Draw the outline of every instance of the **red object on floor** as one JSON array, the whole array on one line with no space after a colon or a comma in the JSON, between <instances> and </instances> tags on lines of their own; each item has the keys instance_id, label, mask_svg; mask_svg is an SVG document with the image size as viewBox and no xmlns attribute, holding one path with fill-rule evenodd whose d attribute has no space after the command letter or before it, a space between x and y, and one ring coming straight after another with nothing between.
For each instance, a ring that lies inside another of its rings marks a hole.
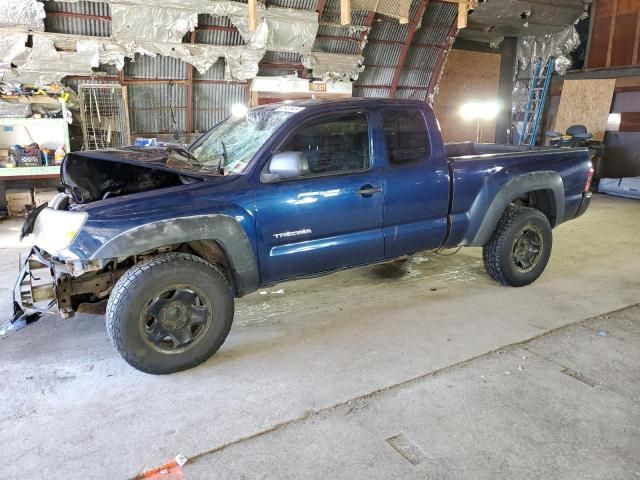
<instances>
[{"instance_id":1,"label":"red object on floor","mask_svg":"<svg viewBox=\"0 0 640 480\"><path fill-rule=\"evenodd\" d=\"M174 459L171 462L155 468L143 472L135 478L137 480L184 480L181 466Z\"/></svg>"}]
</instances>

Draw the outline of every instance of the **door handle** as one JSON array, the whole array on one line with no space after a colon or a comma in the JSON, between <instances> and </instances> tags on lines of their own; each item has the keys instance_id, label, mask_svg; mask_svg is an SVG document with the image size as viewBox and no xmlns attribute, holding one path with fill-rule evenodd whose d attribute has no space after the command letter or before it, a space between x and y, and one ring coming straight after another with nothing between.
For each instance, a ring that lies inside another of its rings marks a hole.
<instances>
[{"instance_id":1,"label":"door handle","mask_svg":"<svg viewBox=\"0 0 640 480\"><path fill-rule=\"evenodd\" d=\"M379 187L375 187L371 185L367 184L368 185L363 185L357 193L362 196L365 197L370 197L377 193L381 192L383 188Z\"/></svg>"}]
</instances>

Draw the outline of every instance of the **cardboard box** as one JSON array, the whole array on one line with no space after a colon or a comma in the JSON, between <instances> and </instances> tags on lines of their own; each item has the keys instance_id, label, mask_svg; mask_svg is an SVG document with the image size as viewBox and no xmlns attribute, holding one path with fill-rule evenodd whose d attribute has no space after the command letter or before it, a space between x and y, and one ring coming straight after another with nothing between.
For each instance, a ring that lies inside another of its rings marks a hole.
<instances>
[{"instance_id":1,"label":"cardboard box","mask_svg":"<svg viewBox=\"0 0 640 480\"><path fill-rule=\"evenodd\" d=\"M47 188L49 189L40 189L36 188L34 191L34 195L35 205L37 207L47 202L50 202L59 192L55 189Z\"/></svg>"},{"instance_id":2,"label":"cardboard box","mask_svg":"<svg viewBox=\"0 0 640 480\"><path fill-rule=\"evenodd\" d=\"M23 215L27 207L33 205L32 189L7 189L5 193L5 198L10 216L19 216Z\"/></svg>"}]
</instances>

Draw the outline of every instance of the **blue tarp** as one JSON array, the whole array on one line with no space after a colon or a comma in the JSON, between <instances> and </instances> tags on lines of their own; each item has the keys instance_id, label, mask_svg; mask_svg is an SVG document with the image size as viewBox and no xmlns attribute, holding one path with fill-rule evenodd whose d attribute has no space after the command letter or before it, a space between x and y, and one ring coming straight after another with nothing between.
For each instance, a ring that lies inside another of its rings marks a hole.
<instances>
[{"instance_id":1,"label":"blue tarp","mask_svg":"<svg viewBox=\"0 0 640 480\"><path fill-rule=\"evenodd\" d=\"M600 180L598 187L598 192L629 198L640 199L640 177L628 177L616 179L604 178Z\"/></svg>"}]
</instances>

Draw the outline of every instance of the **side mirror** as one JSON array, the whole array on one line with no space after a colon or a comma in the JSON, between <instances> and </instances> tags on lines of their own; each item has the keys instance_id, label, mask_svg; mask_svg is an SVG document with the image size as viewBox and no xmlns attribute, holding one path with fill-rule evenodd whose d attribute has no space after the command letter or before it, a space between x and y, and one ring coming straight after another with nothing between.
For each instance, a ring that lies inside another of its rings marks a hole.
<instances>
[{"instance_id":1,"label":"side mirror","mask_svg":"<svg viewBox=\"0 0 640 480\"><path fill-rule=\"evenodd\" d=\"M280 180L300 177L309 172L308 162L305 155L302 152L290 151L275 154L270 161L267 172L264 172L261 177L262 181L266 183Z\"/></svg>"}]
</instances>

